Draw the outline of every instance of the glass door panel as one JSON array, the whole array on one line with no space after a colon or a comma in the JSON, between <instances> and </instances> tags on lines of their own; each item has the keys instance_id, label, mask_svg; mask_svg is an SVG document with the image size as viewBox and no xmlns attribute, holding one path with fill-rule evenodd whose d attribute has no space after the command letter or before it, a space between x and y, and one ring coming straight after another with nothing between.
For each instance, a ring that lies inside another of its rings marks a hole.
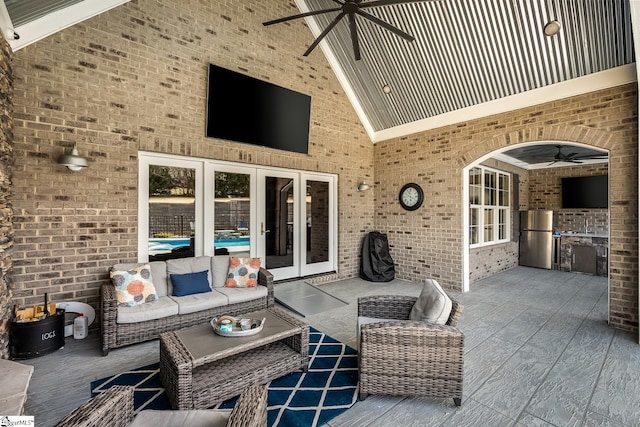
<instances>
[{"instance_id":1,"label":"glass door panel","mask_svg":"<svg viewBox=\"0 0 640 427\"><path fill-rule=\"evenodd\" d=\"M298 266L300 241L298 228L299 220L297 189L298 175L286 172L260 171L258 180L260 187L258 193L261 199L258 204L262 207L259 220L260 227L259 234L259 252L266 268L273 274L275 281L299 276Z\"/></svg>"},{"instance_id":2,"label":"glass door panel","mask_svg":"<svg viewBox=\"0 0 640 427\"><path fill-rule=\"evenodd\" d=\"M251 215L251 175L247 173L229 172L217 170L214 174L214 214L213 218L214 240L214 255L231 255L241 257L250 257Z\"/></svg>"},{"instance_id":3,"label":"glass door panel","mask_svg":"<svg viewBox=\"0 0 640 427\"><path fill-rule=\"evenodd\" d=\"M310 264L329 261L329 182L307 181L306 190L306 214L307 218L306 227L306 264Z\"/></svg>"},{"instance_id":4,"label":"glass door panel","mask_svg":"<svg viewBox=\"0 0 640 427\"><path fill-rule=\"evenodd\" d=\"M195 170L191 169L156 165L149 165L149 230L148 240L150 261L190 257L194 256L195 238Z\"/></svg>"},{"instance_id":5,"label":"glass door panel","mask_svg":"<svg viewBox=\"0 0 640 427\"><path fill-rule=\"evenodd\" d=\"M334 261L335 255L334 246L336 225L333 213L334 209L334 182L331 176L314 176L310 174L303 174L303 179L305 191L305 221L303 234L304 242L303 261L301 265L301 276L323 273L336 270Z\"/></svg>"},{"instance_id":6,"label":"glass door panel","mask_svg":"<svg viewBox=\"0 0 640 427\"><path fill-rule=\"evenodd\" d=\"M152 157L140 157L140 179L138 207L140 212L138 235L139 247L138 260L142 262L164 260L197 256L202 254L202 220L201 211L203 203L201 195L202 163Z\"/></svg>"}]
</instances>

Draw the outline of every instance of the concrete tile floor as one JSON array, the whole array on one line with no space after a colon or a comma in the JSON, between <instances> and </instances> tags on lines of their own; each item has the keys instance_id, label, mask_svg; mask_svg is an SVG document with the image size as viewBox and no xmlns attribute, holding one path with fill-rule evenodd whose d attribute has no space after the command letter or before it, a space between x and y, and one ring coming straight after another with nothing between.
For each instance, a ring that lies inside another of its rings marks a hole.
<instances>
[{"instance_id":1,"label":"concrete tile floor","mask_svg":"<svg viewBox=\"0 0 640 427\"><path fill-rule=\"evenodd\" d=\"M370 396L330 422L331 427L368 426L640 426L640 347L636 336L607 327L607 278L519 267L473 284L468 294L450 293L466 306L459 325L465 334L465 388L462 408L455 407L452 400ZM157 362L158 340L114 350L106 357L101 357L98 333L92 331L87 339L78 341L68 338L66 347L47 356L23 362L35 367L25 411L29 415L35 415L37 426L49 426L90 397L89 381L125 370ZM358 297L374 294L394 294L419 295L421 284L398 280L386 283L374 283L354 278L320 285L321 289L347 301L349 305L304 318L313 326L351 346L355 346L355 323Z\"/></svg>"},{"instance_id":2,"label":"concrete tile floor","mask_svg":"<svg viewBox=\"0 0 640 427\"><path fill-rule=\"evenodd\" d=\"M640 426L640 347L637 336L615 330L607 325L607 278L519 267L473 284L468 294L450 293L466 306L459 325L465 334L465 388L462 408L456 408L451 400L405 398L384 396L371 396L328 424L333 427L354 426L584 426ZM421 285L397 280L385 284L369 283L357 278L325 285L323 289L352 304L347 307L307 318L309 323L350 345L355 345L355 318L357 296L382 293L418 295Z\"/></svg>"}]
</instances>

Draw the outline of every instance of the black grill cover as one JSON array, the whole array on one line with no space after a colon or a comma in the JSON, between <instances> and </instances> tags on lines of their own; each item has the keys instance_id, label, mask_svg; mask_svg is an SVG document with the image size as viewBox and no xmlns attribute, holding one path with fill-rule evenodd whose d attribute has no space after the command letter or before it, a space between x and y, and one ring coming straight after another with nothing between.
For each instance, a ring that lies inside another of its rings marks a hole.
<instances>
[{"instance_id":1,"label":"black grill cover","mask_svg":"<svg viewBox=\"0 0 640 427\"><path fill-rule=\"evenodd\" d=\"M395 279L395 272L394 263L389 251L387 235L379 232L370 232L364 237L362 246L360 272L360 277L366 280L376 282L387 282Z\"/></svg>"}]
</instances>

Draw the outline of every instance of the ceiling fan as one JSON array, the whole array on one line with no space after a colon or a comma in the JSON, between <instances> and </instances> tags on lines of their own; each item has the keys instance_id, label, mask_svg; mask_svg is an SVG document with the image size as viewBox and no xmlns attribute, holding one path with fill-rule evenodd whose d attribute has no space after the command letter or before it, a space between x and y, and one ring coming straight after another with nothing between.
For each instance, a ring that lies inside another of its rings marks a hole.
<instances>
[{"instance_id":1,"label":"ceiling fan","mask_svg":"<svg viewBox=\"0 0 640 427\"><path fill-rule=\"evenodd\" d=\"M584 162L581 160L594 159L607 159L608 155L605 153L599 153L593 154L581 155L575 152L567 154L562 152L563 145L555 145L558 151L555 155L552 162L548 165L550 165L561 162L581 164Z\"/></svg>"},{"instance_id":2,"label":"ceiling fan","mask_svg":"<svg viewBox=\"0 0 640 427\"><path fill-rule=\"evenodd\" d=\"M305 17L334 12L340 12L330 24L326 27L305 52L302 56L308 56L322 40L338 23L343 17L347 16L349 20L349 25L355 60L360 60L361 58L356 22L356 14L377 24L410 42L415 40L413 36L367 12L362 9L391 5L428 1L426 0L377 0L366 2L362 2L362 0L332 0L336 3L340 5L340 7L312 11L277 19L262 23L267 26Z\"/></svg>"}]
</instances>

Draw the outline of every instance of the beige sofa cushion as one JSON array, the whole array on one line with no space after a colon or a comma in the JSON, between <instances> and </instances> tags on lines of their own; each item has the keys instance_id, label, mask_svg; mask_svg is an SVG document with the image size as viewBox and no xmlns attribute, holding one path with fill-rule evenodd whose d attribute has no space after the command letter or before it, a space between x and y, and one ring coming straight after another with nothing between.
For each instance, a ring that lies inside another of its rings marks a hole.
<instances>
[{"instance_id":1,"label":"beige sofa cushion","mask_svg":"<svg viewBox=\"0 0 640 427\"><path fill-rule=\"evenodd\" d=\"M170 298L178 304L178 314L187 314L196 312L217 307L225 306L229 303L227 296L221 293L217 289L210 292L194 294L179 297L175 296L171 296Z\"/></svg>"},{"instance_id":2,"label":"beige sofa cushion","mask_svg":"<svg viewBox=\"0 0 640 427\"><path fill-rule=\"evenodd\" d=\"M211 269L213 277L213 288L219 288L224 287L224 286L229 268L229 263L230 255L216 255L211 258Z\"/></svg>"},{"instance_id":3,"label":"beige sofa cushion","mask_svg":"<svg viewBox=\"0 0 640 427\"><path fill-rule=\"evenodd\" d=\"M165 296L158 299L158 300L132 307L119 306L117 310L117 323L134 323L157 319L158 319L178 314L179 310L177 303L169 297Z\"/></svg>"},{"instance_id":4,"label":"beige sofa cushion","mask_svg":"<svg viewBox=\"0 0 640 427\"><path fill-rule=\"evenodd\" d=\"M168 295L172 295L173 286L170 277L171 274L184 274L204 271L208 271L208 280L210 288L212 283L211 266L211 257L207 256L202 256L198 257L194 257L166 260L166 274L168 277Z\"/></svg>"},{"instance_id":5,"label":"beige sofa cushion","mask_svg":"<svg viewBox=\"0 0 640 427\"><path fill-rule=\"evenodd\" d=\"M268 291L267 287L263 286L258 286L251 288L230 288L224 287L220 288L216 288L216 291L222 293L228 297L229 304L239 303L265 297L268 295Z\"/></svg>"},{"instance_id":6,"label":"beige sofa cushion","mask_svg":"<svg viewBox=\"0 0 640 427\"><path fill-rule=\"evenodd\" d=\"M142 410L128 427L224 427L227 423L231 412L214 410Z\"/></svg>"},{"instance_id":7,"label":"beige sofa cushion","mask_svg":"<svg viewBox=\"0 0 640 427\"><path fill-rule=\"evenodd\" d=\"M151 274L156 293L158 297L168 296L168 283L166 265L164 261L154 261L149 263L151 268ZM113 266L111 270L114 271L130 270L148 263L121 263Z\"/></svg>"}]
</instances>

